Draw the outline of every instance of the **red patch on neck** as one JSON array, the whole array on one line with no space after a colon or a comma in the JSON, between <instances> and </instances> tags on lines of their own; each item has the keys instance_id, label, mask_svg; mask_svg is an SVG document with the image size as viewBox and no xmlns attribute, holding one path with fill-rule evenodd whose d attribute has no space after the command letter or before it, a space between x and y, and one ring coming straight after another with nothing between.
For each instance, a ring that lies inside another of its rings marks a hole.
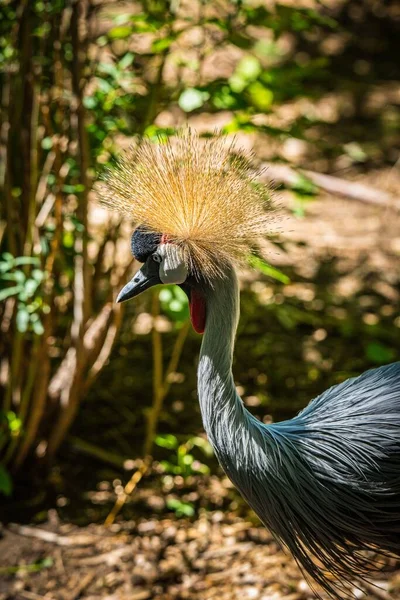
<instances>
[{"instance_id":1,"label":"red patch on neck","mask_svg":"<svg viewBox=\"0 0 400 600\"><path fill-rule=\"evenodd\" d=\"M192 325L195 331L200 334L204 333L206 321L206 302L205 298L201 292L195 288L192 288L190 298L190 314Z\"/></svg>"}]
</instances>

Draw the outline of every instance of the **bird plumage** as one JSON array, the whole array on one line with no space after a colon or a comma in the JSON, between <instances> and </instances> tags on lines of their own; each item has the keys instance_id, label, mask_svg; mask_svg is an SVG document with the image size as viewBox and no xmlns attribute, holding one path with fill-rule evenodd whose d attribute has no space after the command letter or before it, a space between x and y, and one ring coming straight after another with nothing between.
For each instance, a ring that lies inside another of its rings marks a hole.
<instances>
[{"instance_id":1,"label":"bird plumage","mask_svg":"<svg viewBox=\"0 0 400 600\"><path fill-rule=\"evenodd\" d=\"M247 411L236 391L232 374L233 341L239 314L239 302L235 272L231 270L229 274L207 293L207 325L201 349L198 379L199 396L205 429L224 470L262 521L291 552L301 568L333 596L350 595L355 578L364 577L380 564L370 555L378 550L400 555L400 363L377 368L330 388L314 400L293 419L269 425L261 423Z\"/></svg>"},{"instance_id":2,"label":"bird plumage","mask_svg":"<svg viewBox=\"0 0 400 600\"><path fill-rule=\"evenodd\" d=\"M140 145L135 154L125 155L116 170L108 175L101 194L109 205L119 207L140 225L131 242L134 252L145 263L139 273L121 291L118 300L124 301L159 283L172 281L181 285L188 294L192 312L198 310L194 321L204 333L198 369L198 391L204 426L221 466L262 521L291 552L301 568L333 597L350 596L355 579L364 577L379 564L375 557L377 551L400 556L400 363L374 369L329 389L314 400L292 420L265 425L250 414L237 394L232 373L232 359L239 312L239 290L234 265L248 254L257 235L268 232L270 222L269 205L260 189L254 186L248 163L224 147L221 139L207 141L205 147L191 132L184 132L175 143L154 147L149 141Z\"/></svg>"}]
</instances>

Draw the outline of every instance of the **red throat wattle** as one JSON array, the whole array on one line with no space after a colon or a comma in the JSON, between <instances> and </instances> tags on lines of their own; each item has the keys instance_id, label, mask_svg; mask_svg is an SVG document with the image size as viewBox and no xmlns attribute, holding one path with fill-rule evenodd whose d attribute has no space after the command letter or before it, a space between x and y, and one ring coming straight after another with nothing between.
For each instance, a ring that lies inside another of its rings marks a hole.
<instances>
[{"instance_id":1,"label":"red throat wattle","mask_svg":"<svg viewBox=\"0 0 400 600\"><path fill-rule=\"evenodd\" d=\"M204 333L206 321L206 301L204 295L200 291L195 288L192 288L190 298L190 314L192 325L195 331L200 334Z\"/></svg>"}]
</instances>

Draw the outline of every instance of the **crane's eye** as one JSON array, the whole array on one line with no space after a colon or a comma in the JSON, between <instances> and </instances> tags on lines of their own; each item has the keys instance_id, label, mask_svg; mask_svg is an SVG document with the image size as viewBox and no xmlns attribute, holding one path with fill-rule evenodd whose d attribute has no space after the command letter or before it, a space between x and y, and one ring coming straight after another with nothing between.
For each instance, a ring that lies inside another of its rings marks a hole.
<instances>
[{"instance_id":1,"label":"crane's eye","mask_svg":"<svg viewBox=\"0 0 400 600\"><path fill-rule=\"evenodd\" d=\"M155 253L152 256L153 261L155 261L157 263L161 263L162 261L162 256L159 255L161 254Z\"/></svg>"}]
</instances>

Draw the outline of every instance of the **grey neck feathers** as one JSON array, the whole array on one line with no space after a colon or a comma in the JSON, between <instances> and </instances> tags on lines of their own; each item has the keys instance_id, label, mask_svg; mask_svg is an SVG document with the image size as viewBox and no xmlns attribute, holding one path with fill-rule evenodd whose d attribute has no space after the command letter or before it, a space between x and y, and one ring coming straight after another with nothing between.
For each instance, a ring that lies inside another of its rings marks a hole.
<instances>
[{"instance_id":1,"label":"grey neck feathers","mask_svg":"<svg viewBox=\"0 0 400 600\"><path fill-rule=\"evenodd\" d=\"M236 391L232 373L232 362L235 336L239 317L239 288L236 275L232 267L226 274L226 278L218 280L213 288L207 290L207 316L206 327L201 348L198 375L198 383L199 399L205 430L222 466L231 477L235 479L230 467L232 463L232 453L237 454L238 448L232 447L232 443L236 444L243 431L243 426L248 425L247 420L251 416L244 407L242 401Z\"/></svg>"}]
</instances>

